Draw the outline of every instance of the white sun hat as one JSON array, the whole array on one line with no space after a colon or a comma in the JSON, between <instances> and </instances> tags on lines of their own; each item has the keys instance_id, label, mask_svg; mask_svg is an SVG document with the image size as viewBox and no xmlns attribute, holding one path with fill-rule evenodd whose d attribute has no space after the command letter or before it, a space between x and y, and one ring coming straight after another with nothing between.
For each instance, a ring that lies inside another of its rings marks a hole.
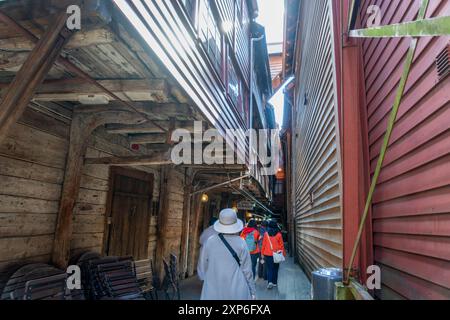
<instances>
[{"instance_id":1,"label":"white sun hat","mask_svg":"<svg viewBox=\"0 0 450 320\"><path fill-rule=\"evenodd\" d=\"M220 212L219 219L214 225L214 230L219 233L226 234L235 234L240 232L243 230L244 226L243 222L239 219L238 220L236 212L232 209L225 209Z\"/></svg>"}]
</instances>

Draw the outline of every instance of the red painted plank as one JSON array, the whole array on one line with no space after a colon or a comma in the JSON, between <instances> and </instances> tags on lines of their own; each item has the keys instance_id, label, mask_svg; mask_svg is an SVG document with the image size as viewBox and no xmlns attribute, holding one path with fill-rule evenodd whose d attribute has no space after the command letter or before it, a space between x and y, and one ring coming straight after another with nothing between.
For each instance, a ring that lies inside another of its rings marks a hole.
<instances>
[{"instance_id":1,"label":"red painted plank","mask_svg":"<svg viewBox=\"0 0 450 320\"><path fill-rule=\"evenodd\" d=\"M450 212L450 186L446 186L446 187L428 191L421 193L380 203L373 205L373 215L375 219L406 216L423 215L428 215L446 213Z\"/></svg>"},{"instance_id":2,"label":"red painted plank","mask_svg":"<svg viewBox=\"0 0 450 320\"><path fill-rule=\"evenodd\" d=\"M408 235L424 235L448 237L450 233L450 213L437 215L439 214L419 216L406 216L401 218L381 219L375 219L373 222L373 232L378 233L403 234Z\"/></svg>"},{"instance_id":3,"label":"red painted plank","mask_svg":"<svg viewBox=\"0 0 450 320\"><path fill-rule=\"evenodd\" d=\"M377 247L375 249L375 259L376 263L380 263L386 265L403 272L446 288L450 290L450 261L442 260L423 256Z\"/></svg>"},{"instance_id":4,"label":"red painted plank","mask_svg":"<svg viewBox=\"0 0 450 320\"><path fill-rule=\"evenodd\" d=\"M434 235L426 236L409 235L391 234L375 233L374 238L374 245L380 247L386 248L399 251L411 253L424 256L432 257L445 260L450 261L450 237L442 236L439 237Z\"/></svg>"}]
</instances>

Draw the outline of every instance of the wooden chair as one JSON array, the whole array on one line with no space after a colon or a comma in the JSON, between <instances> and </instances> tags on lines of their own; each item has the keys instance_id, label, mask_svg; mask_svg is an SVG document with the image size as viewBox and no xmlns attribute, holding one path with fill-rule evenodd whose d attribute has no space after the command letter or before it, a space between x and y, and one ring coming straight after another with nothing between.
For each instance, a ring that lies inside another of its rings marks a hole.
<instances>
[{"instance_id":1,"label":"wooden chair","mask_svg":"<svg viewBox=\"0 0 450 320\"><path fill-rule=\"evenodd\" d=\"M32 280L26 282L24 296L23 300L67 300L71 293L67 290L66 279L67 281L67 274L60 274L58 275L50 276Z\"/></svg>"},{"instance_id":2,"label":"wooden chair","mask_svg":"<svg viewBox=\"0 0 450 320\"><path fill-rule=\"evenodd\" d=\"M149 259L144 259L146 260L134 261L134 265L136 277L142 293L147 300L158 300L157 289L156 291L154 280L155 282L155 275L153 271L152 261Z\"/></svg>"},{"instance_id":3,"label":"wooden chair","mask_svg":"<svg viewBox=\"0 0 450 320\"><path fill-rule=\"evenodd\" d=\"M175 255L171 254L170 257L169 263L166 262L166 260L163 260L165 275L163 282L162 287L165 293L167 300L181 300L181 296L179 286L179 280L177 263L177 259Z\"/></svg>"},{"instance_id":4,"label":"wooden chair","mask_svg":"<svg viewBox=\"0 0 450 320\"><path fill-rule=\"evenodd\" d=\"M112 263L99 265L98 268L98 272L101 278L103 285L106 289L107 293L107 297L120 300L142 300L144 299L134 271L134 265L131 259Z\"/></svg>"}]
</instances>

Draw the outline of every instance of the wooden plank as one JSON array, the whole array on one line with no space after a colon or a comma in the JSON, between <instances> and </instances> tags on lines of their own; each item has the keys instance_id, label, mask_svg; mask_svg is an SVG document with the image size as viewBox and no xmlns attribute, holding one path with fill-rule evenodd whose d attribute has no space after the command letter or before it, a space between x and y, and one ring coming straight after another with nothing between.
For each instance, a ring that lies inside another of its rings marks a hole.
<instances>
[{"instance_id":1,"label":"wooden plank","mask_svg":"<svg viewBox=\"0 0 450 320\"><path fill-rule=\"evenodd\" d=\"M102 86L113 93L122 100L143 101L168 102L168 88L165 80L161 79L143 79L141 80L98 80L97 82ZM44 82L38 89L33 99L37 101L70 101L79 102L80 96L97 95L105 96L109 100L116 100L115 98L105 94L103 90L85 81L76 78L74 79L67 79L60 81L56 81Z\"/></svg>"},{"instance_id":2,"label":"wooden plank","mask_svg":"<svg viewBox=\"0 0 450 320\"><path fill-rule=\"evenodd\" d=\"M130 166L143 165L150 166L169 165L172 163L170 159L170 154L164 153L158 153L158 154L151 156L124 157L117 157L95 158L89 158L85 159L85 164L91 165L98 164L118 166Z\"/></svg>"},{"instance_id":3,"label":"wooden plank","mask_svg":"<svg viewBox=\"0 0 450 320\"><path fill-rule=\"evenodd\" d=\"M2 175L21 178L29 180L33 180L56 184L62 184L63 180L63 170L49 167L35 163L16 159L4 156L0 156L0 175Z\"/></svg>"},{"instance_id":4,"label":"wooden plank","mask_svg":"<svg viewBox=\"0 0 450 320\"><path fill-rule=\"evenodd\" d=\"M74 223L73 230L74 234L95 233L103 233L105 226L105 219L104 215L88 214L74 214Z\"/></svg>"},{"instance_id":5,"label":"wooden plank","mask_svg":"<svg viewBox=\"0 0 450 320\"><path fill-rule=\"evenodd\" d=\"M20 213L0 213L0 238L5 237L20 237L34 235L32 236L41 235L46 235L53 233L56 225L56 213L50 214L21 213Z\"/></svg>"},{"instance_id":6,"label":"wooden plank","mask_svg":"<svg viewBox=\"0 0 450 320\"><path fill-rule=\"evenodd\" d=\"M89 30L85 30L83 27L79 32L75 33L73 37L68 41L65 47L67 49L74 49L92 46L93 45L106 44L110 44L117 40L114 33L107 29L103 28L96 28ZM35 47L35 43L29 39L24 37L11 37L9 38L0 39L0 50L13 51L31 51Z\"/></svg>"},{"instance_id":7,"label":"wooden plank","mask_svg":"<svg viewBox=\"0 0 450 320\"><path fill-rule=\"evenodd\" d=\"M38 42L25 63L15 77L3 99L0 108L0 141L4 139L11 126L21 117L32 97L36 89L44 79L51 67L59 56L62 49L70 36L70 32L65 27L65 23L67 18L67 14L61 14L54 24L49 28L45 34Z\"/></svg>"},{"instance_id":8,"label":"wooden plank","mask_svg":"<svg viewBox=\"0 0 450 320\"><path fill-rule=\"evenodd\" d=\"M17 196L48 200L58 201L60 197L61 191L61 185L20 178L5 176L0 176L0 194Z\"/></svg>"},{"instance_id":9,"label":"wooden plank","mask_svg":"<svg viewBox=\"0 0 450 320\"><path fill-rule=\"evenodd\" d=\"M0 262L19 259L23 259L28 257L33 256L45 255L51 252L53 240L53 234L48 234L50 235L46 235L27 237L16 237L0 238L0 251L2 254L0 258Z\"/></svg>"},{"instance_id":10,"label":"wooden plank","mask_svg":"<svg viewBox=\"0 0 450 320\"><path fill-rule=\"evenodd\" d=\"M7 137L0 144L0 154L9 157L21 160L59 169L64 168L68 143L66 140L48 134L36 129L19 124L14 124Z\"/></svg>"},{"instance_id":11,"label":"wooden plank","mask_svg":"<svg viewBox=\"0 0 450 320\"><path fill-rule=\"evenodd\" d=\"M29 212L38 213L56 213L58 210L58 202L56 201L43 200L39 199L27 198L20 197L7 195L0 195L0 212L5 213L25 213Z\"/></svg>"},{"instance_id":12,"label":"wooden plank","mask_svg":"<svg viewBox=\"0 0 450 320\"><path fill-rule=\"evenodd\" d=\"M108 133L113 134L131 134L148 133L146 134L153 133L163 133L163 131L158 127L151 123L146 123L139 125L135 126L123 125L108 125L106 129ZM176 129L182 129L187 130L194 133L194 123L191 121L177 121L175 125ZM155 121L158 125L164 128L168 131L169 129L169 121Z\"/></svg>"}]
</instances>

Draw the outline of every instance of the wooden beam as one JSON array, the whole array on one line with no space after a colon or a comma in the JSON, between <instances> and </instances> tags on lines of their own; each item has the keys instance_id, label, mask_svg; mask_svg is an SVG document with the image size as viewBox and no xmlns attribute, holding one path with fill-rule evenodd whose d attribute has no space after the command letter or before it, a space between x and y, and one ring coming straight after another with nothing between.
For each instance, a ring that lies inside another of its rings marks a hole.
<instances>
[{"instance_id":1,"label":"wooden beam","mask_svg":"<svg viewBox=\"0 0 450 320\"><path fill-rule=\"evenodd\" d=\"M107 29L103 28L94 28L96 29L86 30L83 29L78 32L67 42L66 49L74 49L92 46L93 45L101 45L110 44L117 40L114 33ZM0 39L0 50L11 51L31 51L35 47L35 43L29 39L21 36L22 37L15 37L3 39Z\"/></svg>"},{"instance_id":2,"label":"wooden beam","mask_svg":"<svg viewBox=\"0 0 450 320\"><path fill-rule=\"evenodd\" d=\"M129 137L130 143L135 144L163 144L167 142L167 134L161 133L163 134L139 134L133 135Z\"/></svg>"},{"instance_id":3,"label":"wooden beam","mask_svg":"<svg viewBox=\"0 0 450 320\"><path fill-rule=\"evenodd\" d=\"M190 232L188 249L189 259L187 269L187 273L189 277L193 276L196 271L196 249L199 243L200 219L203 207L203 203L201 201L201 195L196 195L191 197L193 204L191 212L191 219L192 223L190 226Z\"/></svg>"},{"instance_id":4,"label":"wooden beam","mask_svg":"<svg viewBox=\"0 0 450 320\"><path fill-rule=\"evenodd\" d=\"M149 156L124 157L113 157L93 158L89 158L85 159L84 163L92 165L93 164L99 164L115 166L157 166L168 165L172 164L170 157L171 151L167 152L159 153Z\"/></svg>"},{"instance_id":5,"label":"wooden beam","mask_svg":"<svg viewBox=\"0 0 450 320\"><path fill-rule=\"evenodd\" d=\"M168 186L168 177L170 168L164 166L161 171L160 180L160 206L158 214L157 225L157 239L155 257L155 266L157 277L159 277L160 283L162 283L163 276L164 274L163 261L165 254L165 250L167 241L165 233L168 227L169 207L169 193L167 192Z\"/></svg>"},{"instance_id":6,"label":"wooden beam","mask_svg":"<svg viewBox=\"0 0 450 320\"><path fill-rule=\"evenodd\" d=\"M146 123L138 126L120 125L108 125L106 128L107 132L111 134L133 134L148 133L146 134L153 133L163 133L163 131L152 123ZM194 132L194 121L177 121L174 126L178 129L182 129L187 130L192 133ZM168 131L170 123L169 121L154 121Z\"/></svg>"},{"instance_id":7,"label":"wooden beam","mask_svg":"<svg viewBox=\"0 0 450 320\"><path fill-rule=\"evenodd\" d=\"M191 204L191 196L193 185L194 170L190 169L185 169L185 184L183 200L183 205L182 228L180 258L180 275L181 279L185 279L188 275L187 273L188 269L189 239L190 220Z\"/></svg>"},{"instance_id":8,"label":"wooden beam","mask_svg":"<svg viewBox=\"0 0 450 320\"><path fill-rule=\"evenodd\" d=\"M88 139L91 134L97 127L110 123L140 124L143 120L138 114L128 111L118 111L113 110L103 112L90 114L74 112L71 126L69 152L67 158L64 180L56 226L52 258L53 263L58 267L63 269L67 267L70 254L70 243L72 235L73 211L78 196L84 159L86 152L88 143Z\"/></svg>"},{"instance_id":9,"label":"wooden beam","mask_svg":"<svg viewBox=\"0 0 450 320\"><path fill-rule=\"evenodd\" d=\"M3 71L17 72L21 67L23 64L27 59L29 55L29 52L10 52L2 51L4 52L0 52L0 70ZM11 84L9 83L1 83L0 86L2 88L6 88Z\"/></svg>"},{"instance_id":10,"label":"wooden beam","mask_svg":"<svg viewBox=\"0 0 450 320\"><path fill-rule=\"evenodd\" d=\"M73 73L79 77L84 79L90 83L94 86L99 88L105 92L109 96L119 101L122 106L137 113L140 113L134 106L133 104L126 100L121 99L114 94L95 80L88 74L75 65L70 61L66 58L59 56L57 60L57 63L64 67L69 72ZM0 21L2 22L12 29L23 35L29 39L34 42L38 42L39 40L35 35L28 30L23 27L13 19L7 15L0 11ZM96 0L92 0L95 2L93 4L97 11L102 14L104 10L107 17L109 13L109 9L104 7L104 1ZM141 113L142 118L152 121L147 115ZM90 6L91 10L94 7Z\"/></svg>"},{"instance_id":11,"label":"wooden beam","mask_svg":"<svg viewBox=\"0 0 450 320\"><path fill-rule=\"evenodd\" d=\"M17 122L25 110L37 88L42 82L50 69L59 56L71 33L66 27L67 14L61 14L52 26L48 28L44 36L40 39L22 67L15 77L4 97L0 106L0 141L5 138L10 127Z\"/></svg>"},{"instance_id":12,"label":"wooden beam","mask_svg":"<svg viewBox=\"0 0 450 320\"><path fill-rule=\"evenodd\" d=\"M141 102L136 102L132 104L139 113L144 114L152 119L152 121L156 126L158 120L162 121L167 120L172 117L175 118L182 118L188 120L193 119L193 115L190 106L185 104L171 103L142 102ZM120 110L128 110L128 108L115 101L107 105L97 105L83 106L80 108L80 112L100 112L111 109Z\"/></svg>"},{"instance_id":13,"label":"wooden beam","mask_svg":"<svg viewBox=\"0 0 450 320\"><path fill-rule=\"evenodd\" d=\"M117 98L125 100L138 101L168 102L169 98L169 90L165 79L142 79L140 80L98 80L97 82L103 87L115 94ZM53 81L44 83L38 89L33 100L50 101L79 101L81 97L85 97L89 95L104 95L109 102L117 99L108 95L99 87L94 86L86 81L80 82L80 79L67 79L60 81Z\"/></svg>"}]
</instances>

